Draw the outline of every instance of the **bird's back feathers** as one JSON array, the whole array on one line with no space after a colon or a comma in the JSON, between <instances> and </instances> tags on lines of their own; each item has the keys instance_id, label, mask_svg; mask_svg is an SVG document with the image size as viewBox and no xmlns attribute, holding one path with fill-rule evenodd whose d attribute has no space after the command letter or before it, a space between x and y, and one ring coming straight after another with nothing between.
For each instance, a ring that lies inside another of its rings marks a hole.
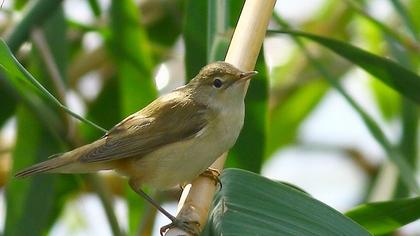
<instances>
[{"instance_id":1,"label":"bird's back feathers","mask_svg":"<svg viewBox=\"0 0 420 236\"><path fill-rule=\"evenodd\" d=\"M192 138L205 127L209 119L209 112L206 106L189 99L180 96L181 93L175 91L156 100L140 111L126 118L109 131L104 137L90 144L78 148L66 153L54 156L53 158L32 166L17 173L15 177L24 177L45 172L68 173L82 173L96 171L105 169L109 169L109 162L132 157L140 158L152 152L165 145Z\"/></svg>"},{"instance_id":2,"label":"bird's back feathers","mask_svg":"<svg viewBox=\"0 0 420 236\"><path fill-rule=\"evenodd\" d=\"M107 133L105 137L105 143L85 153L80 157L80 161L84 163L102 162L107 161L117 160L130 157L141 157L150 153L165 145L186 140L192 137L205 127L208 122L210 112L206 106L190 99L180 96L181 93L174 92L156 100L140 111L128 117L118 124Z\"/></svg>"}]
</instances>

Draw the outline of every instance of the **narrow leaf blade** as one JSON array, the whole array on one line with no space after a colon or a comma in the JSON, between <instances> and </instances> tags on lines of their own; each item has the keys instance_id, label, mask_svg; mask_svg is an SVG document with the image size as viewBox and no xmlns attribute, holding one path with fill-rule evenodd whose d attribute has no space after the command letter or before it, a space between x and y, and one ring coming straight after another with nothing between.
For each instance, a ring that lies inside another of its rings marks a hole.
<instances>
[{"instance_id":1,"label":"narrow leaf blade","mask_svg":"<svg viewBox=\"0 0 420 236\"><path fill-rule=\"evenodd\" d=\"M324 46L357 65L365 70L390 87L419 104L420 104L420 80L420 76L411 71L406 69L397 63L385 58L373 54L344 42L337 40L316 35L303 32L287 30L280 31L271 31L273 32L290 34L296 36L307 38Z\"/></svg>"},{"instance_id":2,"label":"narrow leaf blade","mask_svg":"<svg viewBox=\"0 0 420 236\"><path fill-rule=\"evenodd\" d=\"M355 208L346 213L347 216L360 224L373 234L383 234L391 232L399 228L404 225L419 219L420 217L420 196L415 198L399 199L397 200L382 202L371 203L362 205Z\"/></svg>"}]
</instances>

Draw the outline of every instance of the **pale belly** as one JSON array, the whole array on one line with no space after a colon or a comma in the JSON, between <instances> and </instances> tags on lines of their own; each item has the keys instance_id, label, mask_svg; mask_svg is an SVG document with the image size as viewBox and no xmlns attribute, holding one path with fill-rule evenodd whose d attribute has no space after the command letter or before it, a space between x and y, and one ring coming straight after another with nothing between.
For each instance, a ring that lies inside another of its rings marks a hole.
<instances>
[{"instance_id":1,"label":"pale belly","mask_svg":"<svg viewBox=\"0 0 420 236\"><path fill-rule=\"evenodd\" d=\"M202 132L194 138L188 140L167 145L141 158L131 160L130 170L128 174L131 178L135 178L141 183L155 188L162 189L173 187L177 185L186 183L191 181L205 170L221 155L232 147L236 140L239 134L243 124L243 114L239 113L237 118L230 123L223 122L215 125Z\"/></svg>"}]
</instances>

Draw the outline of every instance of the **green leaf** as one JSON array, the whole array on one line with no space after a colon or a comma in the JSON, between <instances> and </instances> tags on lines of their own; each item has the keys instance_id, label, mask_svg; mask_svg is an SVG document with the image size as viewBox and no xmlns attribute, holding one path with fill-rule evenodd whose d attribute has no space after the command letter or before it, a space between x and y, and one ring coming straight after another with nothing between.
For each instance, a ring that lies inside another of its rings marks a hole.
<instances>
[{"instance_id":1,"label":"green leaf","mask_svg":"<svg viewBox=\"0 0 420 236\"><path fill-rule=\"evenodd\" d=\"M319 103L328 90L329 88L328 83L322 80L313 79L313 81L299 88L291 94L277 107L273 108L270 115L267 131L267 140L266 157L270 156L277 150L283 146L293 142L295 138L300 125Z\"/></svg>"},{"instance_id":2,"label":"green leaf","mask_svg":"<svg viewBox=\"0 0 420 236\"><path fill-rule=\"evenodd\" d=\"M0 113L0 128L2 127L6 120L12 116L15 111L16 106L17 102L16 96L13 92L11 87L1 79L0 80L0 93L2 98L0 100L0 108L1 106ZM0 77L4 76L0 70Z\"/></svg>"},{"instance_id":3,"label":"green leaf","mask_svg":"<svg viewBox=\"0 0 420 236\"><path fill-rule=\"evenodd\" d=\"M344 42L312 34L296 31L283 30L281 31L272 31L270 32L285 33L290 34L295 36L307 38L324 46L362 68L387 85L407 97L420 104L420 81L420 77L411 71L406 69L402 66L386 58L375 55L356 47Z\"/></svg>"},{"instance_id":4,"label":"green leaf","mask_svg":"<svg viewBox=\"0 0 420 236\"><path fill-rule=\"evenodd\" d=\"M161 11L159 18L146 25L147 34L149 37L150 42L153 42L153 44L159 44L159 46L170 47L174 44L180 35L182 28L182 21L180 21L179 16L176 12L182 12L182 1L178 0L173 1L169 1L161 2L158 1L150 2L152 6L150 7L155 7L157 11Z\"/></svg>"},{"instance_id":5,"label":"green leaf","mask_svg":"<svg viewBox=\"0 0 420 236\"><path fill-rule=\"evenodd\" d=\"M38 116L46 118L44 120L50 120L53 115L49 116L45 115L51 112L47 108L43 108L43 105L40 104L38 100L40 100L34 95L41 94L46 98L53 104L62 109L69 114L77 119L90 125L93 127L106 132L106 130L100 127L94 123L86 119L75 113L65 106L58 100L39 82L21 65L11 52L8 47L6 43L0 38L0 69L3 69L9 76L9 80L15 87L18 91L20 96L24 97L24 98L31 106L36 107L33 109L41 115ZM50 121L47 125L55 124L57 121ZM57 130L60 125L56 125ZM41 112L39 111L44 110Z\"/></svg>"},{"instance_id":6,"label":"green leaf","mask_svg":"<svg viewBox=\"0 0 420 236\"><path fill-rule=\"evenodd\" d=\"M420 8L420 2L416 0L410 0L406 9L407 9L408 13L406 14L413 16L417 16L417 12L419 12ZM418 29L420 28L420 18L418 17L412 17L411 19L413 24L413 28Z\"/></svg>"},{"instance_id":7,"label":"green leaf","mask_svg":"<svg viewBox=\"0 0 420 236\"><path fill-rule=\"evenodd\" d=\"M298 236L305 235L342 235L357 236L370 235L365 229L337 211L302 192L291 187L268 179L253 173L237 169L228 169L223 172L221 179L223 184L221 191L216 194L213 205L207 225L203 235L294 235Z\"/></svg>"},{"instance_id":8,"label":"green leaf","mask_svg":"<svg viewBox=\"0 0 420 236\"><path fill-rule=\"evenodd\" d=\"M402 132L401 137L399 143L399 151L401 155L410 166L415 170L417 166L418 140L418 114L417 104L406 98L402 96L400 96L398 101L401 103L401 114ZM414 69L415 67L412 63L410 59L410 55L404 50L400 47L391 39L386 38L387 44L390 51L394 58L402 65L409 69ZM410 189L404 185L404 181L402 176L399 176L396 185L394 189L394 197L400 198L410 196ZM393 1L396 7L404 8L399 3L398 1ZM415 32L416 31L412 31L413 37L416 37ZM409 26L406 21L406 27L410 27ZM403 9L399 10L404 11Z\"/></svg>"},{"instance_id":9,"label":"green leaf","mask_svg":"<svg viewBox=\"0 0 420 236\"><path fill-rule=\"evenodd\" d=\"M369 114L363 110L361 106L350 96L338 82L324 67L319 61L315 60L305 47L302 42L295 38L295 41L302 50L313 65L320 73L345 99L357 112L375 139L380 144L387 154L387 156L397 167L404 183L416 193L420 193L420 189L416 180L413 168L404 159L398 149L395 148L387 138L382 130L375 120L369 116ZM318 38L325 39L327 43L331 41L340 43L344 47L350 47L343 51L345 56L349 51L351 54L352 47L354 47L342 42L316 36L310 34L286 30L288 31L271 31L278 33L288 33L294 36L300 36L313 39L316 43ZM363 55L367 54L374 57L380 61L384 59L369 53L365 52L360 49L355 49L355 52L363 53ZM341 56L340 49L333 47ZM404 71L412 73L400 66L399 67ZM357 58L351 58L353 59L357 61ZM393 64L397 65L396 63L392 62ZM324 44L328 46L328 43Z\"/></svg>"},{"instance_id":10,"label":"green leaf","mask_svg":"<svg viewBox=\"0 0 420 236\"><path fill-rule=\"evenodd\" d=\"M26 11L25 15L19 23L14 27L12 32L8 35L7 42L12 52L16 52L22 44L26 41L28 37L30 32L34 26L38 26L43 24L43 22L47 20L52 14L61 4L62 0L51 1L47 0L38 0L36 1L32 1L36 3L27 4L31 7Z\"/></svg>"},{"instance_id":11,"label":"green leaf","mask_svg":"<svg viewBox=\"0 0 420 236\"><path fill-rule=\"evenodd\" d=\"M11 181L6 184L6 212L5 235L45 235L55 203L55 192L53 188L56 177L46 175L42 175L27 179L14 179L11 176ZM60 152L59 145L52 136L47 133L42 127L38 120L34 118L32 113L23 107L19 105L17 115L17 136L16 147L13 153L13 163L12 174L18 170L44 159L54 153Z\"/></svg>"},{"instance_id":12,"label":"green leaf","mask_svg":"<svg viewBox=\"0 0 420 236\"><path fill-rule=\"evenodd\" d=\"M415 198L410 198L381 202L370 203L359 206L346 213L346 215L363 226L371 233L375 235L379 235L391 232L403 226L420 218L420 196Z\"/></svg>"},{"instance_id":13,"label":"green leaf","mask_svg":"<svg viewBox=\"0 0 420 236\"><path fill-rule=\"evenodd\" d=\"M371 86L374 97L377 103L377 105L381 112L385 120L391 121L393 119L398 115L398 112L400 108L399 98L399 94L397 92L381 82L377 80L370 80L370 84L369 85Z\"/></svg>"},{"instance_id":14,"label":"green leaf","mask_svg":"<svg viewBox=\"0 0 420 236\"><path fill-rule=\"evenodd\" d=\"M185 56L186 76L187 80L191 80L199 71L201 68L207 64L207 23L208 5L206 0L202 0L198 1L194 0L187 0L185 4L186 5L185 12L184 24L183 29L183 34L185 45Z\"/></svg>"},{"instance_id":15,"label":"green leaf","mask_svg":"<svg viewBox=\"0 0 420 236\"><path fill-rule=\"evenodd\" d=\"M19 78L20 80L21 78L23 83L27 82L22 78L25 78L24 74L20 71L18 66L16 65L17 61L14 57L12 53L6 43L3 39L0 39L0 60L1 58L0 68L10 75L13 76L11 79L15 84L19 85L19 82L15 82L15 80Z\"/></svg>"},{"instance_id":16,"label":"green leaf","mask_svg":"<svg viewBox=\"0 0 420 236\"><path fill-rule=\"evenodd\" d=\"M4 41L0 37L0 70L5 73L0 73L0 77L4 78L5 80L1 82L5 89L9 90L7 94L5 92L4 101L13 99L6 96L8 93L20 98L23 103L29 107L39 120L44 121L47 128L58 137L60 133L64 133L57 116L53 114L51 109L45 105L38 96L34 86L26 79L26 75L22 72L21 68L29 74L17 60L13 55ZM6 106L4 112L15 108Z\"/></svg>"},{"instance_id":17,"label":"green leaf","mask_svg":"<svg viewBox=\"0 0 420 236\"><path fill-rule=\"evenodd\" d=\"M400 141L399 147L400 151L409 165L416 169L417 165L418 149L418 141L419 119L419 111L417 106L412 101L407 99L403 99L402 104L402 135ZM405 197L410 195L410 192L407 186L403 185L403 180L401 175L398 180L397 186L395 190L395 195L398 197Z\"/></svg>"},{"instance_id":18,"label":"green leaf","mask_svg":"<svg viewBox=\"0 0 420 236\"><path fill-rule=\"evenodd\" d=\"M412 18L409 13L403 5L399 0L391 0L391 2L394 8L398 13L402 19L406 28L408 29L414 39L419 40L418 31L418 30L415 26L413 20L412 22Z\"/></svg>"},{"instance_id":19,"label":"green leaf","mask_svg":"<svg viewBox=\"0 0 420 236\"><path fill-rule=\"evenodd\" d=\"M153 80L152 74L153 64L148 41L143 27L139 24L140 20L136 4L131 0L123 0L119 1L112 1L111 10L111 27L112 33L109 46L117 66L117 74L120 84L119 84L123 115L124 117L137 111L144 107L149 103L157 96L157 92Z\"/></svg>"},{"instance_id":20,"label":"green leaf","mask_svg":"<svg viewBox=\"0 0 420 236\"><path fill-rule=\"evenodd\" d=\"M101 9L99 4L97 0L88 0L89 5L92 12L94 13L95 17L99 17L101 14Z\"/></svg>"}]
</instances>

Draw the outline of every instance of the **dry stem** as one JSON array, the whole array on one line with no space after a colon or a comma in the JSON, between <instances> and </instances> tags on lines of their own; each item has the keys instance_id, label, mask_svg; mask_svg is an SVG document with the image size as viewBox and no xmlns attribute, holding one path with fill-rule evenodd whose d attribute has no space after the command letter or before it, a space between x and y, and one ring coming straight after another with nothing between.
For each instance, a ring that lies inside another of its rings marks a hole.
<instances>
[{"instance_id":1,"label":"dry stem","mask_svg":"<svg viewBox=\"0 0 420 236\"><path fill-rule=\"evenodd\" d=\"M252 70L254 67L265 36L265 33L274 8L275 0L268 0L264 1L258 0L247 0L244 6L229 48L225 61L230 63L242 70L247 71ZM191 189L186 188L182 196L186 196L185 201L181 198L178 209L180 209L176 218L191 221L198 221L200 226L201 231L207 219L210 205L217 187L211 179L204 177L199 177L193 181ZM222 171L227 154L225 152L211 167ZM167 231L166 236L183 235L190 235L177 228Z\"/></svg>"}]
</instances>

